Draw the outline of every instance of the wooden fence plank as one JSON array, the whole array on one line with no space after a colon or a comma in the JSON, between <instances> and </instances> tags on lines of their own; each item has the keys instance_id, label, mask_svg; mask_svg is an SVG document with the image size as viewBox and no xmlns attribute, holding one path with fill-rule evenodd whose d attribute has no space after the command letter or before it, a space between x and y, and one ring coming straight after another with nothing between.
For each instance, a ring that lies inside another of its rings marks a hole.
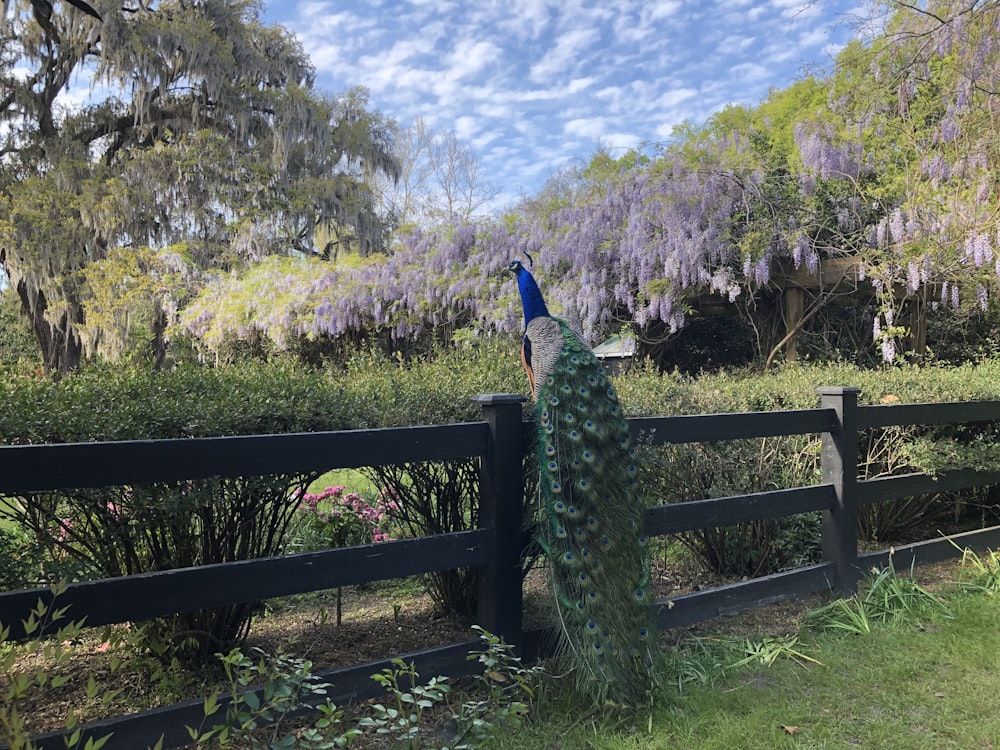
<instances>
[{"instance_id":1,"label":"wooden fence plank","mask_svg":"<svg viewBox=\"0 0 1000 750\"><path fill-rule=\"evenodd\" d=\"M891 557L894 568L899 572L903 572L912 566L928 564L961 557L966 548L978 553L990 549L1000 549L1000 525L987 528L953 535L947 537L894 547L890 549L859 555L859 563L865 571L888 566Z\"/></svg>"},{"instance_id":2,"label":"wooden fence plank","mask_svg":"<svg viewBox=\"0 0 1000 750\"><path fill-rule=\"evenodd\" d=\"M0 494L20 494L66 488L86 488L163 481L180 481L218 476L229 477L302 472L394 464L413 461L444 460L480 455L485 451L487 436L485 423L470 423L371 430L117 442L0 446Z\"/></svg>"},{"instance_id":3,"label":"wooden fence plank","mask_svg":"<svg viewBox=\"0 0 1000 750\"><path fill-rule=\"evenodd\" d=\"M832 485L825 484L744 495L668 504L647 508L645 515L645 530L648 536L666 535L693 530L725 526L748 521L781 517L814 511L829 510L835 500Z\"/></svg>"},{"instance_id":4,"label":"wooden fence plank","mask_svg":"<svg viewBox=\"0 0 1000 750\"><path fill-rule=\"evenodd\" d=\"M862 429L902 425L935 425L940 424L1000 420L1000 401L974 401L964 402L881 405L858 406L858 427Z\"/></svg>"},{"instance_id":5,"label":"wooden fence plank","mask_svg":"<svg viewBox=\"0 0 1000 750\"><path fill-rule=\"evenodd\" d=\"M859 481L859 503L866 505L889 500L894 500L923 494L952 491L993 484L1000 483L1000 472L982 472L970 469L945 472L935 475L929 475L921 473L884 477Z\"/></svg>"},{"instance_id":6,"label":"wooden fence plank","mask_svg":"<svg viewBox=\"0 0 1000 750\"><path fill-rule=\"evenodd\" d=\"M633 418L629 420L632 435L640 445L680 444L696 442L744 439L818 433L830 429L834 416L829 409L809 409L768 412L671 416L667 417Z\"/></svg>"},{"instance_id":7,"label":"wooden fence plank","mask_svg":"<svg viewBox=\"0 0 1000 750\"><path fill-rule=\"evenodd\" d=\"M58 600L58 607L70 606L66 617L73 621L85 618L88 627L128 621L135 622L170 614L377 581L460 567L479 565L489 558L491 539L485 529L467 531L353 547L143 574L70 585ZM48 602L52 597L46 588L0 594L0 622L11 625L10 639L24 638L21 621L40 598Z\"/></svg>"},{"instance_id":8,"label":"wooden fence plank","mask_svg":"<svg viewBox=\"0 0 1000 750\"><path fill-rule=\"evenodd\" d=\"M204 720L203 699L192 700L109 719L81 725L80 748L91 738L96 740L111 733L111 737L104 750L140 750L152 746L161 735L164 739L163 748L173 748L192 744L186 727L190 726L206 730L221 722L222 713L231 701L226 695L218 700L223 709L208 720ZM317 678L332 685L328 697L339 706L383 695L385 690L370 677L391 665L392 656L355 665L316 673ZM441 676L456 678L482 671L480 663L468 659L468 653L481 647L479 638L399 655L407 663L412 663L422 678ZM33 739L38 750L64 750L70 730L48 732Z\"/></svg>"},{"instance_id":9,"label":"wooden fence plank","mask_svg":"<svg viewBox=\"0 0 1000 750\"><path fill-rule=\"evenodd\" d=\"M664 629L683 627L705 620L830 589L834 584L835 566L832 561L751 580L662 600L656 602L659 608L659 628Z\"/></svg>"}]
</instances>

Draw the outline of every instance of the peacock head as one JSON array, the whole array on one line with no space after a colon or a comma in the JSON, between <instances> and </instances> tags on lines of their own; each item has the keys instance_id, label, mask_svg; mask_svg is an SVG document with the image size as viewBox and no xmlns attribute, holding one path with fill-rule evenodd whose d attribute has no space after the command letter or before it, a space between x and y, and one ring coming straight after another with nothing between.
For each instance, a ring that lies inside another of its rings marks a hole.
<instances>
[{"instance_id":1,"label":"peacock head","mask_svg":"<svg viewBox=\"0 0 1000 750\"><path fill-rule=\"evenodd\" d=\"M532 274L523 265L519 260L512 260L508 265L508 270L514 274L516 278L521 298L525 321L525 325L535 318L549 315L543 296Z\"/></svg>"}]
</instances>

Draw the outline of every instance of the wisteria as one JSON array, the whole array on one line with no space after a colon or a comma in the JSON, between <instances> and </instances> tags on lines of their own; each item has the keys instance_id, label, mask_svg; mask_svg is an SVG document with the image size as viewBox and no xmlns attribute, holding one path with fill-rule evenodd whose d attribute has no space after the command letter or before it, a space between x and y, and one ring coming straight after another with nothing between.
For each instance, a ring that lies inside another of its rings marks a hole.
<instances>
[{"instance_id":1,"label":"wisteria","mask_svg":"<svg viewBox=\"0 0 1000 750\"><path fill-rule=\"evenodd\" d=\"M987 119L1000 114L1000 102L981 82L1000 79L996 29L1000 6L983 7L976 25L946 2L933 2L934 13L900 13L891 34L872 50L869 77L849 91L841 81L832 84L827 110L803 112L788 128L792 149L776 167L754 150L754 133L731 130L698 140L698 157L683 148L667 149L651 162L623 161L619 171L579 180L570 199L548 208L539 200L493 220L415 231L401 238L392 254L330 263L300 258L266 258L242 276L218 276L181 315L187 330L211 349L230 336L264 335L281 347L293 339L386 337L401 340L451 334L459 328L515 333L521 325L518 298L505 266L529 252L553 311L569 319L592 343L624 326L675 331L684 326L686 300L709 293L731 302L760 293L784 266L817 275L825 258L855 256L860 280L870 282L883 309L874 318L873 337L888 362L899 354L893 307L897 289L914 296L925 286L941 305L986 308L997 283L982 280L983 268L1000 277L1000 198L995 131Z\"/></svg>"}]
</instances>

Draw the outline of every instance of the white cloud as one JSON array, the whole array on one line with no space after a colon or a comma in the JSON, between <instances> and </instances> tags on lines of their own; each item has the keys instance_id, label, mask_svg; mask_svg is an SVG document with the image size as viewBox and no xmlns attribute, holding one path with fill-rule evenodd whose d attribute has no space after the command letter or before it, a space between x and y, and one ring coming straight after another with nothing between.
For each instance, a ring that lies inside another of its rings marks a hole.
<instances>
[{"instance_id":1,"label":"white cloud","mask_svg":"<svg viewBox=\"0 0 1000 750\"><path fill-rule=\"evenodd\" d=\"M307 0L296 3L266 1L268 18L286 23L299 37L319 72L319 86L333 92L361 84L372 89L372 105L406 125L419 115L434 129L454 132L482 151L489 179L499 184L531 186L571 160L587 160L602 140L616 148L632 148L646 141L664 141L680 121L700 122L729 103L754 105L772 88L786 86L808 65L824 65L851 37L844 15L856 12L860 0L464 0Z\"/></svg>"}]
</instances>

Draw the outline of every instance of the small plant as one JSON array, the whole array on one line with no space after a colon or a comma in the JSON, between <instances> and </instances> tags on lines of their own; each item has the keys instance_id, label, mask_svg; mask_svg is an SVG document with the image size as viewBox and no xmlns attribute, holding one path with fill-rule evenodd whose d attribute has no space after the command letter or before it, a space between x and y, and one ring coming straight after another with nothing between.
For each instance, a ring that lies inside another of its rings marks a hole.
<instances>
[{"instance_id":1,"label":"small plant","mask_svg":"<svg viewBox=\"0 0 1000 750\"><path fill-rule=\"evenodd\" d=\"M981 592L991 595L1000 592L1000 553L994 550L987 550L986 554L982 557L968 547L963 550L960 571L960 584L964 589Z\"/></svg>"},{"instance_id":2,"label":"small plant","mask_svg":"<svg viewBox=\"0 0 1000 750\"><path fill-rule=\"evenodd\" d=\"M874 628L880 626L896 627L917 626L933 617L951 618L950 609L945 602L921 586L912 577L902 578L897 575L890 557L889 566L882 570L872 569L873 576L863 595L856 595L848 599L838 599L806 615L805 622L820 629L842 631L862 635L870 634Z\"/></svg>"},{"instance_id":3,"label":"small plant","mask_svg":"<svg viewBox=\"0 0 1000 750\"><path fill-rule=\"evenodd\" d=\"M71 621L62 625L50 635L52 628L65 619L67 607L56 608L54 602L65 590L65 583L51 586L52 603L46 604L41 598L22 623L28 640L21 649L3 648L0 652L0 740L10 750L33 750L36 746L30 739L26 719L26 707L34 694L36 700L69 682L73 675L50 675L50 667L67 664L73 658L73 646L85 628L83 622ZM65 721L65 728L72 732L66 740L66 747L87 750L100 750L110 738L110 734L97 739L89 738L83 743L81 731L76 728L77 716L71 707ZM21 670L15 669L19 651L40 655L39 666ZM112 697L99 687L91 674L85 689L86 700L91 701ZM10 627L0 624L0 644L10 638Z\"/></svg>"},{"instance_id":4,"label":"small plant","mask_svg":"<svg viewBox=\"0 0 1000 750\"><path fill-rule=\"evenodd\" d=\"M372 679L379 683L393 699L394 707L376 703L372 708L374 716L361 718L358 723L359 727L374 728L377 734L393 736L403 747L413 750L420 750L421 720L425 711L443 701L451 690L446 677L434 677L425 685L417 684L418 675L412 662L408 665L400 658L392 659L392 667L386 667L378 674L372 675ZM406 679L411 688L407 691L401 683Z\"/></svg>"},{"instance_id":5,"label":"small plant","mask_svg":"<svg viewBox=\"0 0 1000 750\"><path fill-rule=\"evenodd\" d=\"M227 654L217 654L223 664L229 689L230 700L224 711L224 721L205 731L187 726L192 740L221 748L249 746L253 750L296 748L315 750L347 747L361 732L355 728L343 730L343 712L325 696L331 686L312 674L312 665L310 661L281 654L270 656L258 648L256 661L238 649L233 649ZM320 717L309 727L294 732L284 731L285 721L301 709L312 706L319 711ZM204 700L204 712L206 720L223 709L217 693ZM248 689L251 685L263 683L258 690Z\"/></svg>"},{"instance_id":6,"label":"small plant","mask_svg":"<svg viewBox=\"0 0 1000 750\"><path fill-rule=\"evenodd\" d=\"M757 641L746 639L743 642L744 657L731 666L734 668L758 664L769 668L780 659L791 659L801 666L806 662L821 666L821 662L805 654L796 648L798 641L797 636L787 636L785 637L766 637Z\"/></svg>"},{"instance_id":7,"label":"small plant","mask_svg":"<svg viewBox=\"0 0 1000 750\"><path fill-rule=\"evenodd\" d=\"M327 486L321 493L303 493L299 505L299 509L303 527L299 532L307 542L306 546L311 549L334 548L387 541L393 538L391 514L397 510L395 501L381 497L372 505L357 493L345 491L345 486Z\"/></svg>"},{"instance_id":8,"label":"small plant","mask_svg":"<svg viewBox=\"0 0 1000 750\"><path fill-rule=\"evenodd\" d=\"M497 636L478 626L472 626L480 635L483 646L482 650L470 653L468 660L478 660L484 671L475 678L484 697L464 702L459 712L453 716L457 729L456 738L448 750L471 750L481 743L494 738L501 730L521 728L530 711L537 684L545 670L540 664L529 668L522 666L520 657L514 656L512 646L506 644Z\"/></svg>"}]
</instances>

